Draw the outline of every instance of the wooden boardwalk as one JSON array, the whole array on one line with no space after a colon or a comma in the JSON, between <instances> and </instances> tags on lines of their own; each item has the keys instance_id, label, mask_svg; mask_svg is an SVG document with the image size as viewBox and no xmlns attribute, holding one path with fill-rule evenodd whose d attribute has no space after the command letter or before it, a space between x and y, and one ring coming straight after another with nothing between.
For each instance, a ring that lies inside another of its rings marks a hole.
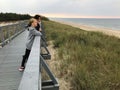
<instances>
[{"instance_id":1,"label":"wooden boardwalk","mask_svg":"<svg viewBox=\"0 0 120 90\"><path fill-rule=\"evenodd\" d=\"M0 50L0 90L18 90L18 89L21 79L23 73L18 71L18 69L21 63L22 59L22 55L24 54L25 50L25 44L27 35L27 31L25 31L19 35L2 48Z\"/></svg>"}]
</instances>

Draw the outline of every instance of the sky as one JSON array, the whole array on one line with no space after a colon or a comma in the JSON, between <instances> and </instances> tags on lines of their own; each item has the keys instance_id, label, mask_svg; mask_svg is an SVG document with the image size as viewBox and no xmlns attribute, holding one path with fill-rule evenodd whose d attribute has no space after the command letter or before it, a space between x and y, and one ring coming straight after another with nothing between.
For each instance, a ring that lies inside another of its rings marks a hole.
<instances>
[{"instance_id":1,"label":"sky","mask_svg":"<svg viewBox=\"0 0 120 90\"><path fill-rule=\"evenodd\" d=\"M47 17L54 17L71 18L120 18L120 0L0 0L0 12L6 13L7 12L17 13L24 14L28 14L33 15L38 14L43 15Z\"/></svg>"}]
</instances>

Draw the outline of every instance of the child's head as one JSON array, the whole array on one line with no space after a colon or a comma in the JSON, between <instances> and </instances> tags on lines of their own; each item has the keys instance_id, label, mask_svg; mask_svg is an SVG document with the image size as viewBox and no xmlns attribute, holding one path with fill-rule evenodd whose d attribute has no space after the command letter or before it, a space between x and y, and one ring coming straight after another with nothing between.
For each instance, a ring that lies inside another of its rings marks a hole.
<instances>
[{"instance_id":1,"label":"child's head","mask_svg":"<svg viewBox=\"0 0 120 90\"><path fill-rule=\"evenodd\" d=\"M29 26L36 27L37 25L37 20L33 18L32 17L29 21L28 27Z\"/></svg>"},{"instance_id":2,"label":"child's head","mask_svg":"<svg viewBox=\"0 0 120 90\"><path fill-rule=\"evenodd\" d=\"M41 16L39 15L35 15L34 17L39 23L41 20Z\"/></svg>"}]
</instances>

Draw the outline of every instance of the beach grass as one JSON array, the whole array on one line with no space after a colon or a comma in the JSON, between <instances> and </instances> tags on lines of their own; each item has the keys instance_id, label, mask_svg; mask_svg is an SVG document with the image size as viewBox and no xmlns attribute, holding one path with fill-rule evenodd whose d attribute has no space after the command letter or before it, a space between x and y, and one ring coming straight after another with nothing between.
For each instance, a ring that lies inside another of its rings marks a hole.
<instances>
[{"instance_id":1,"label":"beach grass","mask_svg":"<svg viewBox=\"0 0 120 90\"><path fill-rule=\"evenodd\" d=\"M60 76L65 78L65 80L71 84L71 90L120 90L120 39L116 37L112 36L105 35L99 32L87 31L81 30L83 29L73 27L68 25L62 24L52 21L44 21L47 38L47 41L51 41L52 39L54 46L54 48L57 49L58 59L60 63L58 64L60 65L59 68Z\"/></svg>"},{"instance_id":2,"label":"beach grass","mask_svg":"<svg viewBox=\"0 0 120 90\"><path fill-rule=\"evenodd\" d=\"M28 20L23 20L25 21L21 21L18 23L14 23L14 20L13 22L11 21L13 24L9 24L8 22L8 25L1 26L0 29L0 43L2 43L6 40L11 38L9 37L11 37L18 33L18 32L23 30L24 28L25 30L25 26L28 22ZM6 24L7 24L7 23L6 22Z\"/></svg>"},{"instance_id":3,"label":"beach grass","mask_svg":"<svg viewBox=\"0 0 120 90\"><path fill-rule=\"evenodd\" d=\"M2 27L0 35L1 35L0 40L0 44L3 40L2 41L3 37L5 41L7 39L9 38L15 34L18 32L16 31L20 31L21 27L18 27L18 25L13 25L15 26L12 25L10 26L6 26ZM19 28L16 28L17 27Z\"/></svg>"}]
</instances>

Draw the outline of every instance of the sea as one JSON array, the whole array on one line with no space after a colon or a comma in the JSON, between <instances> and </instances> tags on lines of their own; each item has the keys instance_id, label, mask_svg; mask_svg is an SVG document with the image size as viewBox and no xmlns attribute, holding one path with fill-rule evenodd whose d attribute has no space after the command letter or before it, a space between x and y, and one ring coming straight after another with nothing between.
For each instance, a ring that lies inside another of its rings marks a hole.
<instances>
[{"instance_id":1,"label":"sea","mask_svg":"<svg viewBox=\"0 0 120 90\"><path fill-rule=\"evenodd\" d=\"M50 20L57 20L55 21L59 20L57 21L62 21L76 23L81 25L85 25L94 27L103 28L108 28L114 30L120 30L120 18L109 18L111 19L107 18L50 18Z\"/></svg>"}]
</instances>

